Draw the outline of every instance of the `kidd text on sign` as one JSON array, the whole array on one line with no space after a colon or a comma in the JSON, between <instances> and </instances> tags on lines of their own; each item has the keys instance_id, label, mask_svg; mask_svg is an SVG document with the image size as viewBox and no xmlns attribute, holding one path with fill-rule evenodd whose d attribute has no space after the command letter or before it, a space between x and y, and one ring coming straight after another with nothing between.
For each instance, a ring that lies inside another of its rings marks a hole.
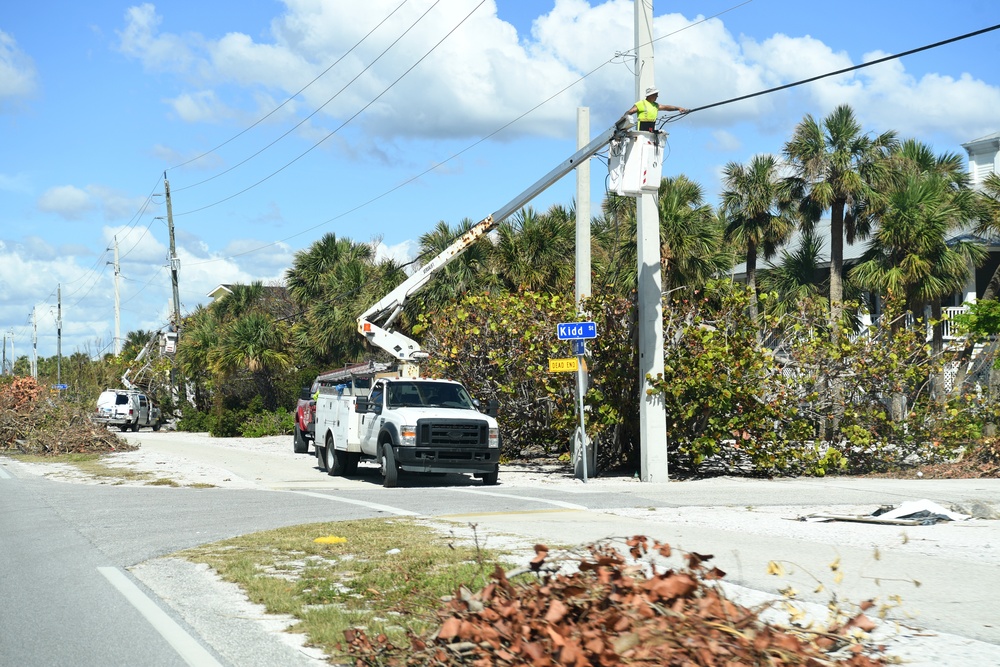
<instances>
[{"instance_id":1,"label":"kidd text on sign","mask_svg":"<svg viewBox=\"0 0 1000 667\"><path fill-rule=\"evenodd\" d=\"M557 339L562 340L592 339L597 337L596 324L593 322L576 322L574 323L559 323L557 326Z\"/></svg>"}]
</instances>

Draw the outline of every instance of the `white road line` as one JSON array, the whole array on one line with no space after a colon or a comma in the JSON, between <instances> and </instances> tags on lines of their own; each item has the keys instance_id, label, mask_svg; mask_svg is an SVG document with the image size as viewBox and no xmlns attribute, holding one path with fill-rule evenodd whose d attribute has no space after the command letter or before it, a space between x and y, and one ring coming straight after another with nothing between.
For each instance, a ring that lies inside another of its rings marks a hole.
<instances>
[{"instance_id":1,"label":"white road line","mask_svg":"<svg viewBox=\"0 0 1000 667\"><path fill-rule=\"evenodd\" d=\"M520 500L528 500L572 510L588 510L589 508L585 506L566 502L541 498L483 491L477 489L451 488L450 491L460 492L488 496Z\"/></svg>"},{"instance_id":2,"label":"white road line","mask_svg":"<svg viewBox=\"0 0 1000 667\"><path fill-rule=\"evenodd\" d=\"M2 466L0 466L0 479L11 479L14 477Z\"/></svg>"},{"instance_id":3,"label":"white road line","mask_svg":"<svg viewBox=\"0 0 1000 667\"><path fill-rule=\"evenodd\" d=\"M330 501L339 502L356 505L379 511L401 516L421 516L420 513L412 511L381 504L358 500L349 499L315 492L301 491L296 491L293 490L284 492L319 498Z\"/></svg>"},{"instance_id":4,"label":"white road line","mask_svg":"<svg viewBox=\"0 0 1000 667\"><path fill-rule=\"evenodd\" d=\"M131 603L177 652L184 661L192 667L222 667L221 663L146 595L117 567L97 567L98 571Z\"/></svg>"}]
</instances>

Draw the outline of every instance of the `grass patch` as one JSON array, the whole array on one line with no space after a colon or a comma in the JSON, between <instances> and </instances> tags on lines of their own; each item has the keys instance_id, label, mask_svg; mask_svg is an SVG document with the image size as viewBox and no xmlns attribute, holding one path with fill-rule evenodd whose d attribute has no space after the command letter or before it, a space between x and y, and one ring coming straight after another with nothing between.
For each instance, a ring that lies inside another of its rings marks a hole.
<instances>
[{"instance_id":1,"label":"grass patch","mask_svg":"<svg viewBox=\"0 0 1000 667\"><path fill-rule=\"evenodd\" d=\"M154 474L144 471L140 471L125 467L107 466L103 461L105 454L95 453L65 453L48 456L21 454L11 455L11 458L27 463L66 463L74 466L83 474L102 480L119 484L132 481L141 481L150 479Z\"/></svg>"},{"instance_id":2,"label":"grass patch","mask_svg":"<svg viewBox=\"0 0 1000 667\"><path fill-rule=\"evenodd\" d=\"M407 630L420 634L437 626L441 600L463 586L476 590L486 583L489 575L504 554L480 549L471 528L467 541L459 542L416 520L395 518L309 524L248 535L180 552L177 556L209 565L226 580L240 585L252 601L264 605L268 612L290 614L300 622L294 631L306 634L312 644L337 657L344 657L335 647L344 640L344 629L363 628L371 637L384 633L396 642L405 642ZM335 536L346 541L330 543L315 543L316 538Z\"/></svg>"},{"instance_id":3,"label":"grass patch","mask_svg":"<svg viewBox=\"0 0 1000 667\"><path fill-rule=\"evenodd\" d=\"M194 483L186 485L187 488L203 489L212 488L217 488L217 486L211 483L197 482L199 483Z\"/></svg>"},{"instance_id":4,"label":"grass patch","mask_svg":"<svg viewBox=\"0 0 1000 667\"><path fill-rule=\"evenodd\" d=\"M168 478L158 478L151 481L146 482L146 485L157 486L167 486L176 488L180 486L180 484L173 480Z\"/></svg>"}]
</instances>

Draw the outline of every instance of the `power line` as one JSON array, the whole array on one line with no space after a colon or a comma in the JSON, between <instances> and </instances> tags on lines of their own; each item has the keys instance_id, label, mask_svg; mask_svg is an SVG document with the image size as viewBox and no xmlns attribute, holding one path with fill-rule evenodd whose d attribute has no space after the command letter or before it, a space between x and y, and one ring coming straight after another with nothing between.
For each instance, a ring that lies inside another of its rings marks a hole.
<instances>
[{"instance_id":1,"label":"power line","mask_svg":"<svg viewBox=\"0 0 1000 667\"><path fill-rule=\"evenodd\" d=\"M481 1L456 25L443 37L435 45L369 102L325 136L308 149L275 171L251 185L225 198L210 204L188 211L176 214L175 217L180 217L208 209L237 197L265 182L293 164L326 141L366 110L385 94L432 53L484 4L486 0Z\"/></svg>"},{"instance_id":2,"label":"power line","mask_svg":"<svg viewBox=\"0 0 1000 667\"><path fill-rule=\"evenodd\" d=\"M681 116L696 112L745 100L802 85L826 78L850 72L932 49L1000 29L1000 24L986 28L893 55L887 56L868 62L819 75L784 85L691 109L679 116Z\"/></svg>"},{"instance_id":3,"label":"power line","mask_svg":"<svg viewBox=\"0 0 1000 667\"><path fill-rule=\"evenodd\" d=\"M269 112L249 126L215 147L201 154L169 169L172 170L194 162L218 150L241 136L258 125L286 105L325 75L351 53L406 4L408 0L404 1L339 58L311 81ZM271 143L249 157L230 168L205 180L190 185L175 189L174 193L198 186L212 180L240 166L276 143L317 113L339 95L345 88L341 90L290 130ZM408 30L391 44L389 48L395 45L399 40ZM374 61L361 72L364 73L376 62ZM420 21L427 13L426 11L414 24Z\"/></svg>"}]
</instances>

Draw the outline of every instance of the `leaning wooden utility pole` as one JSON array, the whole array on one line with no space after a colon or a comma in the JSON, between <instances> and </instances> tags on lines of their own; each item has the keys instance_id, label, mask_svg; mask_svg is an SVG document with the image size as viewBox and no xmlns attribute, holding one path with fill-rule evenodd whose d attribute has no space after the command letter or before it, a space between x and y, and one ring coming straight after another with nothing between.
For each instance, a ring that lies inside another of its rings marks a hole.
<instances>
[{"instance_id":1,"label":"leaning wooden utility pole","mask_svg":"<svg viewBox=\"0 0 1000 667\"><path fill-rule=\"evenodd\" d=\"M172 205L168 180L164 171L164 181L165 197L167 213L167 221L169 233L169 247L170 255L169 259L171 272L173 305L173 315L175 327L179 330L181 322L180 317L179 290L178 284L179 260L176 254L176 250L174 228L172 217Z\"/></svg>"},{"instance_id":2,"label":"leaning wooden utility pole","mask_svg":"<svg viewBox=\"0 0 1000 667\"><path fill-rule=\"evenodd\" d=\"M176 253L174 226L172 216L172 205L168 178L164 170L164 184L169 240L169 260L171 272L173 308L172 323L172 330L177 336L175 350L179 348L181 335L181 318L179 296L178 276L180 263ZM173 389L176 381L176 391L180 402L186 401L186 389L183 375L175 372L177 365L173 364L171 368L170 378L171 388Z\"/></svg>"},{"instance_id":3,"label":"leaning wooden utility pole","mask_svg":"<svg viewBox=\"0 0 1000 667\"><path fill-rule=\"evenodd\" d=\"M662 398L647 395L646 375L654 377L664 372L664 346L662 316L662 290L659 217L656 192L643 192L637 197L638 315L640 402L640 472L642 482L666 482L668 478L666 417ZM654 86L654 66L652 21L653 15L652 0L635 1L636 75L636 100L644 99L644 90Z\"/></svg>"}]
</instances>

